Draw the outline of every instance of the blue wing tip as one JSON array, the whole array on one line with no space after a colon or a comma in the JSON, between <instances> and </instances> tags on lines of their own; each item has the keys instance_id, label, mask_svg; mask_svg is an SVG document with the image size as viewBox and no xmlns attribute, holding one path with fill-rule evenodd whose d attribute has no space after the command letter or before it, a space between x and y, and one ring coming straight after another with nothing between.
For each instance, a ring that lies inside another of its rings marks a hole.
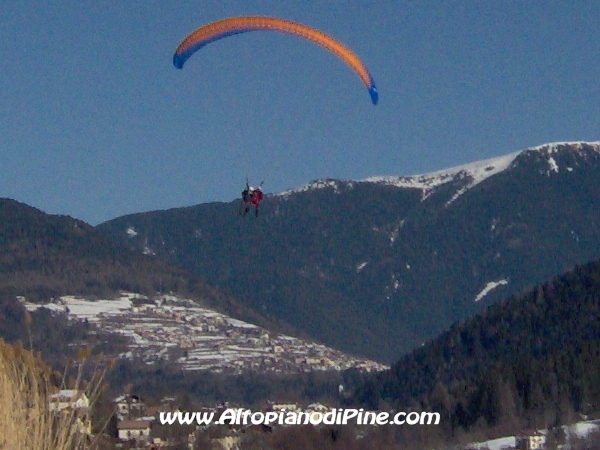
<instances>
[{"instance_id":1,"label":"blue wing tip","mask_svg":"<svg viewBox=\"0 0 600 450\"><path fill-rule=\"evenodd\" d=\"M182 56L175 53L173 57L173 64L176 68L180 69L182 68L185 61L185 60Z\"/></svg>"},{"instance_id":2,"label":"blue wing tip","mask_svg":"<svg viewBox=\"0 0 600 450\"><path fill-rule=\"evenodd\" d=\"M375 105L378 103L379 95L377 89L373 83L372 87L369 88L369 94L370 94L373 105Z\"/></svg>"}]
</instances>

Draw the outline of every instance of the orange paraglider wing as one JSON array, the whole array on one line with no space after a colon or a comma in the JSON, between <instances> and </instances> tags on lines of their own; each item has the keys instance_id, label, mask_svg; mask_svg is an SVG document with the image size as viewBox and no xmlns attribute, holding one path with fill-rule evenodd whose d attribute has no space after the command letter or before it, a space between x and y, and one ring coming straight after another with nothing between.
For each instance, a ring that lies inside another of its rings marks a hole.
<instances>
[{"instance_id":1,"label":"orange paraglider wing","mask_svg":"<svg viewBox=\"0 0 600 450\"><path fill-rule=\"evenodd\" d=\"M251 31L267 30L283 32L307 39L325 48L338 56L355 71L368 90L374 105L378 103L378 93L372 77L362 62L352 51L336 40L319 30L294 22L282 19L258 16L246 16L225 19L211 23L196 30L186 37L177 48L173 57L173 63L175 67L182 68L185 62L198 50L211 42L233 35Z\"/></svg>"}]
</instances>

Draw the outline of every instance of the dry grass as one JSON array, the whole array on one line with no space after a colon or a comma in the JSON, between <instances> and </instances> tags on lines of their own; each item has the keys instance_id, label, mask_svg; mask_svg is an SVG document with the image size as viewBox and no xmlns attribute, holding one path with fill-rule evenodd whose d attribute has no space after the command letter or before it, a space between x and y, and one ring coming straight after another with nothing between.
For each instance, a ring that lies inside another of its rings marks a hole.
<instances>
[{"instance_id":1,"label":"dry grass","mask_svg":"<svg viewBox=\"0 0 600 450\"><path fill-rule=\"evenodd\" d=\"M88 449L94 446L93 440L81 431L81 411L66 409L60 412L51 411L48 400L50 395L59 389L51 384L52 372L39 358L19 345L11 346L0 340L0 449L13 450L63 450ZM98 395L103 374L96 370L97 375L87 386L91 401ZM83 363L88 355L84 351L79 357L79 368L72 389L82 389L82 379Z\"/></svg>"}]
</instances>

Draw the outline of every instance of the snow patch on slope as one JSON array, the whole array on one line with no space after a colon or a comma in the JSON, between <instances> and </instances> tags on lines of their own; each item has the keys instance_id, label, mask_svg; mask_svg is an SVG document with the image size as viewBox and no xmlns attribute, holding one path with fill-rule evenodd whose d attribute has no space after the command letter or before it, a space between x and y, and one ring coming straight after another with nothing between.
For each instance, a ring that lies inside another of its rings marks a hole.
<instances>
[{"instance_id":1,"label":"snow patch on slope","mask_svg":"<svg viewBox=\"0 0 600 450\"><path fill-rule=\"evenodd\" d=\"M367 266L368 262L364 262L360 264L356 267L356 272L359 273L363 268Z\"/></svg>"},{"instance_id":2,"label":"snow patch on slope","mask_svg":"<svg viewBox=\"0 0 600 450\"><path fill-rule=\"evenodd\" d=\"M41 304L25 303L25 306L28 311L34 311L40 308L45 308L57 312L65 312L72 316L81 320L86 319L90 321L97 321L104 316L110 316L125 315L133 308L133 304L132 300L136 298L144 298L143 296L131 293L124 293L118 298L109 300L105 299L93 301L77 296L62 296L55 303Z\"/></svg>"},{"instance_id":3,"label":"snow patch on slope","mask_svg":"<svg viewBox=\"0 0 600 450\"><path fill-rule=\"evenodd\" d=\"M552 156L549 156L548 158L548 162L550 166L550 171L557 173L559 172L559 167L558 165Z\"/></svg>"},{"instance_id":4,"label":"snow patch on slope","mask_svg":"<svg viewBox=\"0 0 600 450\"><path fill-rule=\"evenodd\" d=\"M467 448L475 450L500 450L515 449L517 444L517 440L515 436L509 436L482 442L468 444Z\"/></svg>"},{"instance_id":5,"label":"snow patch on slope","mask_svg":"<svg viewBox=\"0 0 600 450\"><path fill-rule=\"evenodd\" d=\"M384 176L367 178L361 181L366 182L388 185L405 188L413 188L420 189L424 191L430 191L434 188L457 179L470 178L469 186L471 187L490 177L507 169L514 160L522 151L517 151L504 156L487 159L438 171L425 174L403 177Z\"/></svg>"},{"instance_id":6,"label":"snow patch on slope","mask_svg":"<svg viewBox=\"0 0 600 450\"><path fill-rule=\"evenodd\" d=\"M484 297L492 290L499 286L506 285L509 283L506 279L501 279L501 280L489 282L486 285L477 295L474 300L476 302L480 301L483 297Z\"/></svg>"}]
</instances>

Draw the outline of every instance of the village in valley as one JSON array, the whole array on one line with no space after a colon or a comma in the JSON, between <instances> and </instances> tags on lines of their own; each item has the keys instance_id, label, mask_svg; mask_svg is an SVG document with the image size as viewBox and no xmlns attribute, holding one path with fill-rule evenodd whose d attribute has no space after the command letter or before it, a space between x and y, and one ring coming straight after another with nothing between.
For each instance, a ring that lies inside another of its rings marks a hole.
<instances>
[{"instance_id":1,"label":"village in valley","mask_svg":"<svg viewBox=\"0 0 600 450\"><path fill-rule=\"evenodd\" d=\"M90 300L74 296L64 296L43 304L30 303L21 297L21 301L30 312L45 307L57 314L67 314L70 320L87 321L97 326L99 330L127 337L130 341L129 350L116 356L129 359L138 358L149 364L161 361L168 361L179 364L183 371L206 370L216 373L236 375L248 371L283 374L316 371L340 371L352 368L367 372L385 371L388 366L362 358L357 358L321 344L271 332L265 329L212 310L200 307L195 301L165 294L152 299L138 294L122 293L120 297L115 299Z\"/></svg>"}]
</instances>

